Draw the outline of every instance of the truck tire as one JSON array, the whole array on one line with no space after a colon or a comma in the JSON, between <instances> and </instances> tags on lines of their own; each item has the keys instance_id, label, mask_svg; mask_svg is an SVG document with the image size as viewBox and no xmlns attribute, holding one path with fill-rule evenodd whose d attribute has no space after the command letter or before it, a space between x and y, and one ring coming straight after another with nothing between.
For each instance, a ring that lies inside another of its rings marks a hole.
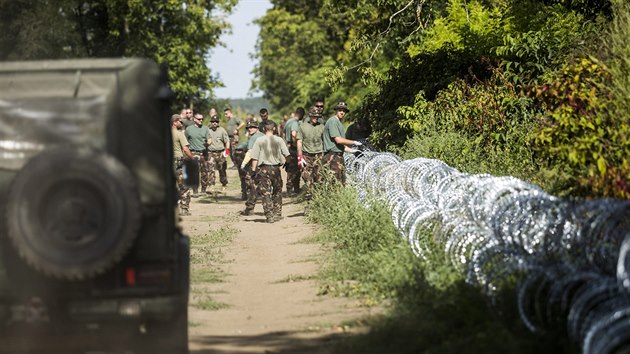
<instances>
[{"instance_id":1,"label":"truck tire","mask_svg":"<svg viewBox=\"0 0 630 354\"><path fill-rule=\"evenodd\" d=\"M70 146L57 148L42 152L33 158L16 174L7 197L6 214L7 233L18 254L34 269L57 279L80 280L92 277L102 273L119 261L127 253L138 233L141 216L139 196L132 173L120 162L107 154L90 149Z\"/></svg>"}]
</instances>

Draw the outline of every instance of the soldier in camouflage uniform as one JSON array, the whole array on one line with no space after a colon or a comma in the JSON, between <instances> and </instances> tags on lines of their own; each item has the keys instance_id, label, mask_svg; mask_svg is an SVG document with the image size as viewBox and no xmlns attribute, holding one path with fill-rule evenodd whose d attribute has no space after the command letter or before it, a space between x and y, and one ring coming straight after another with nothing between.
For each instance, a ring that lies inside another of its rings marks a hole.
<instances>
[{"instance_id":1,"label":"soldier in camouflage uniform","mask_svg":"<svg viewBox=\"0 0 630 354\"><path fill-rule=\"evenodd\" d=\"M239 142L240 129L244 127L245 123L239 118L233 115L232 109L228 107L224 109L224 114L226 121L226 130L228 134L230 140L231 152L230 158L232 159L233 167L236 167L240 164L235 162L235 158L236 148L238 146Z\"/></svg>"},{"instance_id":2,"label":"soldier in camouflage uniform","mask_svg":"<svg viewBox=\"0 0 630 354\"><path fill-rule=\"evenodd\" d=\"M280 166L284 164L289 153L288 149L283 139L278 136L274 136L274 132L276 125L272 122L265 123L265 136L258 138L250 152L252 160L252 172L256 175L257 190L262 199L263 208L267 222L272 223L282 219L282 182Z\"/></svg>"},{"instance_id":3,"label":"soldier in camouflage uniform","mask_svg":"<svg viewBox=\"0 0 630 354\"><path fill-rule=\"evenodd\" d=\"M203 125L203 116L197 112L193 118L194 125L186 127L185 132L187 139L189 143L189 147L195 159L198 161L199 165L200 181L201 193L205 193L209 184L209 179L210 171L209 167L207 146L211 145L210 134L210 130L207 126ZM198 197L196 190L194 197Z\"/></svg>"},{"instance_id":4,"label":"soldier in camouflage uniform","mask_svg":"<svg viewBox=\"0 0 630 354\"><path fill-rule=\"evenodd\" d=\"M335 180L345 185L345 168L343 156L343 152L357 152L349 147L353 145L358 146L363 144L359 142L345 138L345 128L341 122L349 111L347 104L344 102L339 102L334 108L336 112L334 116L327 120L324 129L323 135L324 157L324 161L328 174L333 176Z\"/></svg>"},{"instance_id":5,"label":"soldier in camouflage uniform","mask_svg":"<svg viewBox=\"0 0 630 354\"><path fill-rule=\"evenodd\" d=\"M265 135L259 131L259 123L254 119L247 120L247 127L249 138L247 145L247 152L240 166L241 170L245 172L245 177L244 177L246 186L247 194L246 208L240 213L243 215L252 215L257 199L257 187L253 177L253 173L251 170L251 156L250 152L257 140Z\"/></svg>"},{"instance_id":6,"label":"soldier in camouflage uniform","mask_svg":"<svg viewBox=\"0 0 630 354\"><path fill-rule=\"evenodd\" d=\"M247 172L244 167L240 167L243 161L247 150L247 143L245 142L235 146L232 150L233 152L233 162L237 167L240 181L241 191L241 200L247 200L247 186L245 178L246 178Z\"/></svg>"},{"instance_id":7,"label":"soldier in camouflage uniform","mask_svg":"<svg viewBox=\"0 0 630 354\"><path fill-rule=\"evenodd\" d=\"M288 119L285 125L284 135L286 143L288 147L290 155L287 158L285 166L287 177L287 197L295 197L300 190L299 183L300 185L300 167L298 164L298 158L297 133L299 130L301 121L305 113L304 108L298 107L292 117Z\"/></svg>"},{"instance_id":8,"label":"soldier in camouflage uniform","mask_svg":"<svg viewBox=\"0 0 630 354\"><path fill-rule=\"evenodd\" d=\"M302 177L304 181L306 191L305 198L309 201L312 197L313 187L321 182L321 174L323 151L323 138L324 124L320 123L322 115L318 107L312 106L309 110L309 120L301 124L297 135L298 145L298 163L302 168Z\"/></svg>"},{"instance_id":9,"label":"soldier in camouflage uniform","mask_svg":"<svg viewBox=\"0 0 630 354\"><path fill-rule=\"evenodd\" d=\"M183 124L179 115L176 114L171 117L171 129L173 144L174 167L177 180L178 192L178 201L181 215L190 215L189 209L190 199L190 190L186 185L184 180L183 173L184 160L194 158L189 148L189 144L184 134L180 129L182 128Z\"/></svg>"},{"instance_id":10,"label":"soldier in camouflage uniform","mask_svg":"<svg viewBox=\"0 0 630 354\"><path fill-rule=\"evenodd\" d=\"M216 183L215 168L219 173L220 181L224 190L228 183L227 174L227 166L226 157L229 156L230 150L230 144L229 137L226 130L222 127L219 126L219 119L216 115L211 117L210 122L210 137L211 143L208 147L209 163L210 174L209 175L209 185L213 187Z\"/></svg>"}]
</instances>

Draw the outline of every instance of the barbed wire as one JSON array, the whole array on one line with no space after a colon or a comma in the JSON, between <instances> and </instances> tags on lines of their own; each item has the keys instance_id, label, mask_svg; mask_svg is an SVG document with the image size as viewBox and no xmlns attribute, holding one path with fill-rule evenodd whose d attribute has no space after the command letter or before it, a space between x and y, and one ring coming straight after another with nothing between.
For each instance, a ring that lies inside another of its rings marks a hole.
<instances>
[{"instance_id":1,"label":"barbed wire","mask_svg":"<svg viewBox=\"0 0 630 354\"><path fill-rule=\"evenodd\" d=\"M485 174L465 174L436 159L418 158L404 161L394 154L363 151L356 155L344 154L348 183L356 188L360 199L366 203L371 195L385 203L389 209L395 226L417 256L427 261L429 252L437 246L443 248L451 264L464 274L467 282L482 289L492 307L498 310L502 303L498 292L516 279L516 302L521 320L533 333L565 334L579 345L584 353L609 353L630 351L630 201L614 199L583 200L554 197L537 186L512 177L497 177Z\"/></svg>"}]
</instances>

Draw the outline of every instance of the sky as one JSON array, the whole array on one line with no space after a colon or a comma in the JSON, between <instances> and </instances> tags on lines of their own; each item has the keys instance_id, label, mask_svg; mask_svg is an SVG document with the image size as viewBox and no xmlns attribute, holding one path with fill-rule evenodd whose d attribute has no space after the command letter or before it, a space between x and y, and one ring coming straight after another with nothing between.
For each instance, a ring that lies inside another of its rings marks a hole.
<instances>
[{"instance_id":1,"label":"sky","mask_svg":"<svg viewBox=\"0 0 630 354\"><path fill-rule=\"evenodd\" d=\"M227 47L216 47L211 53L209 64L211 71L223 81L225 87L215 89L216 98L247 98L253 77L251 73L255 64L249 55L254 53L259 27L251 22L255 19L262 17L272 6L269 0L239 0L238 4L227 20L232 24L232 34L224 34L220 40L225 43ZM257 96L261 93L254 93L253 96Z\"/></svg>"}]
</instances>

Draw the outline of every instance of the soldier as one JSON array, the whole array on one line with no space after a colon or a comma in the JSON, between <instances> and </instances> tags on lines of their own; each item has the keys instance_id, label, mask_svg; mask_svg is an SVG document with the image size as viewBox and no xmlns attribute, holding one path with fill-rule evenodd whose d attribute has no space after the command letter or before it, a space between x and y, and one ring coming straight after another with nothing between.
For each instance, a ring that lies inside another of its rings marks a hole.
<instances>
[{"instance_id":1,"label":"soldier","mask_svg":"<svg viewBox=\"0 0 630 354\"><path fill-rule=\"evenodd\" d=\"M263 208L267 223L272 223L282 219L282 181L280 167L285 162L289 152L282 138L273 135L277 125L270 121L265 124L265 136L261 137L257 139L251 151L252 163L252 171L256 177L257 191L262 199Z\"/></svg>"},{"instance_id":2,"label":"soldier","mask_svg":"<svg viewBox=\"0 0 630 354\"><path fill-rule=\"evenodd\" d=\"M259 114L260 112L260 116L261 120L259 123L259 131L261 132L265 132L265 125L268 120L274 124L274 134L278 136L278 133L277 124L269 119L269 113L267 109L265 108L261 108Z\"/></svg>"},{"instance_id":3,"label":"soldier","mask_svg":"<svg viewBox=\"0 0 630 354\"><path fill-rule=\"evenodd\" d=\"M182 128L184 130L189 126L193 125L194 124L193 117L193 113L192 109L188 108L183 108L180 113L181 121L183 123Z\"/></svg>"},{"instance_id":4,"label":"soldier","mask_svg":"<svg viewBox=\"0 0 630 354\"><path fill-rule=\"evenodd\" d=\"M301 124L297 136L298 158L298 163L302 168L302 176L306 191L305 196L306 200L310 200L312 196L313 187L321 183L321 174L323 151L324 151L323 142L323 137L324 125L319 121L322 116L320 111L317 107L313 106L309 110L309 120Z\"/></svg>"},{"instance_id":5,"label":"soldier","mask_svg":"<svg viewBox=\"0 0 630 354\"><path fill-rule=\"evenodd\" d=\"M297 134L299 127L299 123L302 119L305 113L304 107L298 107L290 119L286 121L284 134L286 143L288 147L290 155L286 160L285 168L287 175L287 197L295 197L299 193L300 173L300 167L298 164L298 157Z\"/></svg>"},{"instance_id":6,"label":"soldier","mask_svg":"<svg viewBox=\"0 0 630 354\"><path fill-rule=\"evenodd\" d=\"M346 138L352 140L359 140L359 141L363 140L368 139L371 133L371 126L369 120L366 118L361 118L349 126L346 131Z\"/></svg>"},{"instance_id":7,"label":"soldier","mask_svg":"<svg viewBox=\"0 0 630 354\"><path fill-rule=\"evenodd\" d=\"M210 172L209 167L207 147L211 144L210 134L210 130L207 126L203 125L203 115L196 113L193 118L194 125L188 126L185 130L186 136L190 145L190 149L195 159L198 160L199 165L200 181L201 193L205 193L209 184L209 176ZM193 197L197 197L199 196L197 188L193 187Z\"/></svg>"},{"instance_id":8,"label":"soldier","mask_svg":"<svg viewBox=\"0 0 630 354\"><path fill-rule=\"evenodd\" d=\"M240 213L243 215L252 215L257 199L257 188L254 180L250 162L251 158L250 152L258 138L265 136L261 131L260 133L258 122L254 119L247 120L248 133L250 137L247 143L247 152L241 164L241 169L245 171L245 181L247 192L246 208Z\"/></svg>"},{"instance_id":9,"label":"soldier","mask_svg":"<svg viewBox=\"0 0 630 354\"><path fill-rule=\"evenodd\" d=\"M345 185L345 169L343 156L343 152L357 152L349 147L353 145L358 146L363 144L359 142L345 138L345 128L341 122L349 111L347 104L344 102L340 102L334 107L335 115L326 121L323 135L324 157L324 163L328 170L334 177L338 181Z\"/></svg>"},{"instance_id":10,"label":"soldier","mask_svg":"<svg viewBox=\"0 0 630 354\"><path fill-rule=\"evenodd\" d=\"M184 181L183 172L184 159L192 159L193 155L189 149L189 144L181 129L183 125L180 115L175 114L171 118L171 129L173 144L173 148L174 166L178 189L178 201L181 215L190 215L189 209L190 199L190 192Z\"/></svg>"},{"instance_id":11,"label":"soldier","mask_svg":"<svg viewBox=\"0 0 630 354\"><path fill-rule=\"evenodd\" d=\"M219 176L222 186L222 190L225 190L228 183L227 174L227 166L226 157L229 156L230 150L230 143L228 135L225 129L219 126L219 117L215 115L210 118L210 135L211 143L208 147L209 155L209 185L213 187L216 183L215 169L219 172Z\"/></svg>"},{"instance_id":12,"label":"soldier","mask_svg":"<svg viewBox=\"0 0 630 354\"><path fill-rule=\"evenodd\" d=\"M245 157L247 150L247 142L244 142L232 147L233 157L233 161L236 166L238 171L241 189L241 200L246 201L248 196L246 178L247 172L244 167L240 167Z\"/></svg>"},{"instance_id":13,"label":"soldier","mask_svg":"<svg viewBox=\"0 0 630 354\"><path fill-rule=\"evenodd\" d=\"M239 142L240 129L244 127L245 123L239 118L233 115L232 109L228 107L224 109L224 115L227 121L226 125L226 129L230 140L230 145L232 148L230 157L232 160L234 166L232 167L237 168L238 164L234 161L235 159L234 155L236 150L235 148Z\"/></svg>"},{"instance_id":14,"label":"soldier","mask_svg":"<svg viewBox=\"0 0 630 354\"><path fill-rule=\"evenodd\" d=\"M314 104L312 107L318 108L317 109L321 115L319 119L320 124L324 124L325 122L323 116L325 106L324 99L322 98L317 98L314 102ZM310 116L305 116L302 120L302 122L305 122L310 120Z\"/></svg>"}]
</instances>

